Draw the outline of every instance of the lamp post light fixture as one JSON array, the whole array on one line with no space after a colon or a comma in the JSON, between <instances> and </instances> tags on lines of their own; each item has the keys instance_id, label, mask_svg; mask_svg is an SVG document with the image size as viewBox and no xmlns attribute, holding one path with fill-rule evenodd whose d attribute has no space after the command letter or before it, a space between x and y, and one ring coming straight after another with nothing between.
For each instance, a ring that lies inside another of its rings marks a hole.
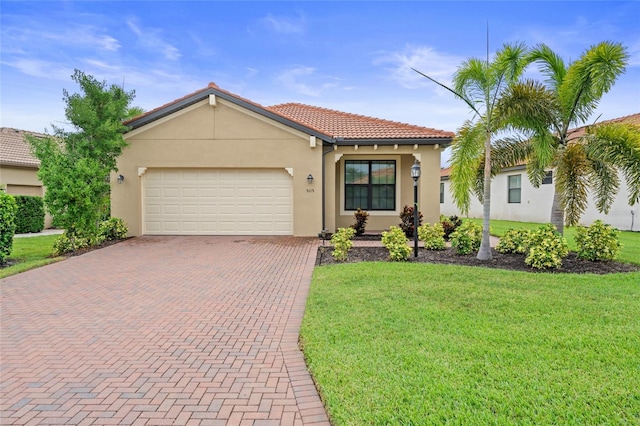
<instances>
[{"instance_id":1,"label":"lamp post light fixture","mask_svg":"<svg viewBox=\"0 0 640 426\"><path fill-rule=\"evenodd\" d=\"M418 216L418 179L420 178L421 170L417 160L417 158L411 168L411 176L414 182L414 230L413 234L414 240L414 257L417 258L418 256L418 226L419 221Z\"/></svg>"}]
</instances>

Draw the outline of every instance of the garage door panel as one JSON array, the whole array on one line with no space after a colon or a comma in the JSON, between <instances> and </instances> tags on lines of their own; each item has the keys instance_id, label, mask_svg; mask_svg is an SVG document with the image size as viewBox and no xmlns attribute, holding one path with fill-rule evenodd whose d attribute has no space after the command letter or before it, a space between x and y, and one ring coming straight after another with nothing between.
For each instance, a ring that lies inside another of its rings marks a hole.
<instances>
[{"instance_id":1,"label":"garage door panel","mask_svg":"<svg viewBox=\"0 0 640 426\"><path fill-rule=\"evenodd\" d=\"M292 235L292 184L290 175L285 170L233 170L221 169L191 170L151 170L146 173L144 183L144 232L148 234L206 234L288 235Z\"/></svg>"}]
</instances>

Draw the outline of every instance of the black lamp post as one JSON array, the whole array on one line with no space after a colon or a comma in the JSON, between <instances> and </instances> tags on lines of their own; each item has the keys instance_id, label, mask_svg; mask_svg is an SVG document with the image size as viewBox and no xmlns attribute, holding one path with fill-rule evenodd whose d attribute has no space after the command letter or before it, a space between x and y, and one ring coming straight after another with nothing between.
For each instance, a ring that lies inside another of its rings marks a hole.
<instances>
[{"instance_id":1,"label":"black lamp post","mask_svg":"<svg viewBox=\"0 0 640 426\"><path fill-rule=\"evenodd\" d=\"M418 257L418 226L419 221L418 216L418 180L420 176L421 172L420 166L418 163L417 158L411 168L411 175L414 181L414 244L414 257Z\"/></svg>"}]
</instances>

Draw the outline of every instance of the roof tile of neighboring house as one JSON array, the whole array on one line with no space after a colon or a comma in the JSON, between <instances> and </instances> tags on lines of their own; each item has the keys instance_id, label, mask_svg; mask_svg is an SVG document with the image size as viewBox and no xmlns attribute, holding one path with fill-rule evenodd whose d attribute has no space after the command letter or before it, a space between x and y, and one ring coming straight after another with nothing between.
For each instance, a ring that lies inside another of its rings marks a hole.
<instances>
[{"instance_id":1,"label":"roof tile of neighboring house","mask_svg":"<svg viewBox=\"0 0 640 426\"><path fill-rule=\"evenodd\" d=\"M415 139L450 138L454 136L453 132L445 131L360 115L354 114L297 103L287 103L269 107L270 110L292 119L320 130L324 133L336 138L351 139Z\"/></svg>"},{"instance_id":2,"label":"roof tile of neighboring house","mask_svg":"<svg viewBox=\"0 0 640 426\"><path fill-rule=\"evenodd\" d=\"M0 130L0 164L27 167L31 167L38 168L41 162L31 154L30 148L24 137L25 133L36 136L46 136L39 133L25 131L12 128L2 127Z\"/></svg>"}]
</instances>

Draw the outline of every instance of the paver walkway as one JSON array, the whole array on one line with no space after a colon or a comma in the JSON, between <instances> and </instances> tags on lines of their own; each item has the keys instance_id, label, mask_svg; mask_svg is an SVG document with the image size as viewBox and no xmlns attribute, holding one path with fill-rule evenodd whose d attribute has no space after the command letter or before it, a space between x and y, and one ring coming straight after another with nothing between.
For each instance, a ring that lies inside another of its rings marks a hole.
<instances>
[{"instance_id":1,"label":"paver walkway","mask_svg":"<svg viewBox=\"0 0 640 426\"><path fill-rule=\"evenodd\" d=\"M286 237L139 237L77 257L1 280L1 407L1 424L122 424L247 425L330 424L297 345L297 340L317 248L317 240Z\"/></svg>"}]
</instances>

